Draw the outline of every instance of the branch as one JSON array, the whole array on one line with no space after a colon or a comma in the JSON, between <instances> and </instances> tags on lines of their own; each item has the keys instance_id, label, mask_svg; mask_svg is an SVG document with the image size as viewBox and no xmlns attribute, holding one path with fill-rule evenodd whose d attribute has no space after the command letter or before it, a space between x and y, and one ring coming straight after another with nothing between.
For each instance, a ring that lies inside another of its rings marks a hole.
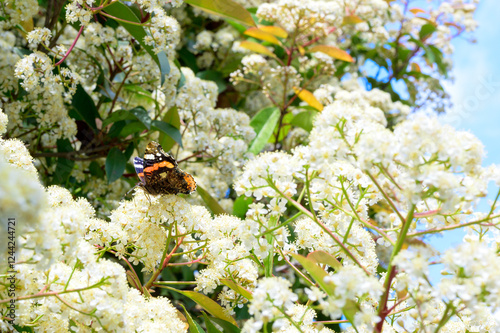
<instances>
[{"instance_id":1,"label":"branch","mask_svg":"<svg viewBox=\"0 0 500 333\"><path fill-rule=\"evenodd\" d=\"M60 60L53 66L55 67L59 66L69 55L76 44L83 31L84 27L83 24L80 28L76 37L72 44L66 53L61 60Z\"/></svg>"}]
</instances>

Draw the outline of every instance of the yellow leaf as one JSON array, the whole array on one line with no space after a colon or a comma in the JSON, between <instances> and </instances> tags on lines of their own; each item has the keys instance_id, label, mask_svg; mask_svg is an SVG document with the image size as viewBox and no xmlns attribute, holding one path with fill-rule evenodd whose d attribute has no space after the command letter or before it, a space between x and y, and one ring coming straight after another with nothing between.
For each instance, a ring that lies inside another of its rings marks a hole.
<instances>
[{"instance_id":1,"label":"yellow leaf","mask_svg":"<svg viewBox=\"0 0 500 333\"><path fill-rule=\"evenodd\" d=\"M298 45L298 50L301 56L304 56L305 52L305 50L302 46Z\"/></svg>"},{"instance_id":2,"label":"yellow leaf","mask_svg":"<svg viewBox=\"0 0 500 333\"><path fill-rule=\"evenodd\" d=\"M185 0L185 2L193 6L201 9L209 13L226 17L232 20L251 26L256 26L256 25L251 15L243 6L232 0Z\"/></svg>"},{"instance_id":3,"label":"yellow leaf","mask_svg":"<svg viewBox=\"0 0 500 333\"><path fill-rule=\"evenodd\" d=\"M419 8L413 8L408 11L412 12L415 16L416 15L419 13L426 13L425 11Z\"/></svg>"},{"instance_id":4,"label":"yellow leaf","mask_svg":"<svg viewBox=\"0 0 500 333\"><path fill-rule=\"evenodd\" d=\"M269 42L273 44L280 45L281 45L281 42L273 35L260 29L255 27L251 27L244 32L244 34L251 37Z\"/></svg>"},{"instance_id":5,"label":"yellow leaf","mask_svg":"<svg viewBox=\"0 0 500 333\"><path fill-rule=\"evenodd\" d=\"M316 52L321 52L330 56L330 57L349 62L354 62L354 60L347 52L343 50L333 46L323 45L316 45L307 51L311 53Z\"/></svg>"},{"instance_id":6,"label":"yellow leaf","mask_svg":"<svg viewBox=\"0 0 500 333\"><path fill-rule=\"evenodd\" d=\"M299 89L296 87L293 88L298 97L312 107L316 108L317 110L321 111L323 110L323 106L315 97L310 91L303 89Z\"/></svg>"},{"instance_id":7,"label":"yellow leaf","mask_svg":"<svg viewBox=\"0 0 500 333\"><path fill-rule=\"evenodd\" d=\"M240 43L240 47L247 49L254 52L263 54L267 55L271 57L276 57L268 48L258 43L249 41L243 41Z\"/></svg>"},{"instance_id":8,"label":"yellow leaf","mask_svg":"<svg viewBox=\"0 0 500 333\"><path fill-rule=\"evenodd\" d=\"M25 21L20 22L20 24L27 33L31 32L33 30L34 26L33 19L31 18Z\"/></svg>"},{"instance_id":9,"label":"yellow leaf","mask_svg":"<svg viewBox=\"0 0 500 333\"><path fill-rule=\"evenodd\" d=\"M421 70L420 66L416 63L411 63L411 67L412 71L421 72Z\"/></svg>"},{"instance_id":10,"label":"yellow leaf","mask_svg":"<svg viewBox=\"0 0 500 333\"><path fill-rule=\"evenodd\" d=\"M352 25L364 22L361 18L356 15L349 15L351 16L346 16L343 18L343 22L342 25Z\"/></svg>"},{"instance_id":11,"label":"yellow leaf","mask_svg":"<svg viewBox=\"0 0 500 333\"><path fill-rule=\"evenodd\" d=\"M233 290L238 294L250 300L253 298L252 292L251 292L240 285L236 284L236 283L229 279L221 279L220 281L225 285Z\"/></svg>"},{"instance_id":12,"label":"yellow leaf","mask_svg":"<svg viewBox=\"0 0 500 333\"><path fill-rule=\"evenodd\" d=\"M287 38L288 37L288 33L283 29L279 27L273 26L258 25L258 28L261 30L271 34L277 37L283 38Z\"/></svg>"},{"instance_id":13,"label":"yellow leaf","mask_svg":"<svg viewBox=\"0 0 500 333\"><path fill-rule=\"evenodd\" d=\"M32 31L34 27L33 18L31 17L26 20L19 23L19 27L20 25L24 31L20 32L24 35ZM20 12L20 8L16 6L16 2L14 1L10 1L12 2L7 1L6 6L10 9L15 12Z\"/></svg>"}]
</instances>

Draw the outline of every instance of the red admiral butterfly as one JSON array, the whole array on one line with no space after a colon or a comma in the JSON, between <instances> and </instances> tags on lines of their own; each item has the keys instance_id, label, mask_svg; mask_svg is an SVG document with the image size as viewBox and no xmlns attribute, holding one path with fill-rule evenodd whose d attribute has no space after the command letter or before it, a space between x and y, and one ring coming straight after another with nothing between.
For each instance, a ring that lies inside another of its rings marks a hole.
<instances>
[{"instance_id":1,"label":"red admiral butterfly","mask_svg":"<svg viewBox=\"0 0 500 333\"><path fill-rule=\"evenodd\" d=\"M177 162L172 156L165 152L157 142L152 141L148 145L145 150L144 158L134 157L134 166L140 181L136 186L142 187L147 193L152 195L165 194L179 194L177 193L189 194L196 190L196 182L192 176L178 168Z\"/></svg>"}]
</instances>

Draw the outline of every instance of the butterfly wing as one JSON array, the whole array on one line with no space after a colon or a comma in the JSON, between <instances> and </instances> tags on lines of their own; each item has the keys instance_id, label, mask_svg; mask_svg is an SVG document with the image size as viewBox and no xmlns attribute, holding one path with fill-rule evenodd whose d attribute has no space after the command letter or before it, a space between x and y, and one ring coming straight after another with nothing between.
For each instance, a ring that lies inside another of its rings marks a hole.
<instances>
[{"instance_id":1,"label":"butterfly wing","mask_svg":"<svg viewBox=\"0 0 500 333\"><path fill-rule=\"evenodd\" d=\"M143 159L139 157L135 157L134 160L134 167L137 174L141 182L141 183L145 184L144 169L144 163Z\"/></svg>"},{"instance_id":2,"label":"butterfly wing","mask_svg":"<svg viewBox=\"0 0 500 333\"><path fill-rule=\"evenodd\" d=\"M176 194L181 193L188 194L192 192L196 189L196 183L191 175L181 170L177 166L177 162L172 156L165 152L159 144L153 141L149 143L145 150L142 166L143 166L144 187L151 195L164 194Z\"/></svg>"}]
</instances>

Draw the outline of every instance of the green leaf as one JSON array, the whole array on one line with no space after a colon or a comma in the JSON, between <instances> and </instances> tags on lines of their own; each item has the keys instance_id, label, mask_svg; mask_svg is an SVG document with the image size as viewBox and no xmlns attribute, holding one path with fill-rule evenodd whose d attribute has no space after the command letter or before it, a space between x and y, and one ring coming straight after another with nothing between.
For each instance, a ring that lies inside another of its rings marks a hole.
<instances>
[{"instance_id":1,"label":"green leaf","mask_svg":"<svg viewBox=\"0 0 500 333\"><path fill-rule=\"evenodd\" d=\"M292 113L288 113L286 114L285 114L282 121L282 125L280 131L278 139L278 141L282 141L288 134L292 126L290 124L294 116ZM274 133L274 137L276 137L278 128L278 124L277 124L273 132ZM272 137L267 141L271 143L274 142L274 138Z\"/></svg>"},{"instance_id":2,"label":"green leaf","mask_svg":"<svg viewBox=\"0 0 500 333\"><path fill-rule=\"evenodd\" d=\"M170 289L177 292L191 299L208 312L215 317L229 322L236 326L235 320L225 312L223 308L216 302L207 296L198 292L181 290L175 289Z\"/></svg>"},{"instance_id":3,"label":"green leaf","mask_svg":"<svg viewBox=\"0 0 500 333\"><path fill-rule=\"evenodd\" d=\"M294 259L296 259L313 278L326 293L331 296L334 294L334 285L331 283L325 283L324 278L328 275L324 269L317 265L315 261L312 260L298 254L291 254Z\"/></svg>"},{"instance_id":4,"label":"green leaf","mask_svg":"<svg viewBox=\"0 0 500 333\"><path fill-rule=\"evenodd\" d=\"M225 285L230 288L237 293L242 296L249 300L250 300L253 298L252 293L243 287L237 284L231 280L227 279L221 279L220 281Z\"/></svg>"},{"instance_id":5,"label":"green leaf","mask_svg":"<svg viewBox=\"0 0 500 333\"><path fill-rule=\"evenodd\" d=\"M152 97L152 93L148 91L137 85L131 84L126 84L125 86L124 84L124 89L128 92L132 94L132 101L137 102L133 104L144 105L146 105L152 103L154 103L158 108L158 103L156 99Z\"/></svg>"},{"instance_id":6,"label":"green leaf","mask_svg":"<svg viewBox=\"0 0 500 333\"><path fill-rule=\"evenodd\" d=\"M122 152L118 148L114 147L109 151L107 156L105 165L106 173L108 181L108 184L113 182L120 178L124 172L127 160Z\"/></svg>"},{"instance_id":7,"label":"green leaf","mask_svg":"<svg viewBox=\"0 0 500 333\"><path fill-rule=\"evenodd\" d=\"M306 110L308 111L301 112L294 116L290 123L295 126L300 127L309 132L311 132L313 125L314 119L317 113L319 113L315 110L311 111L312 110Z\"/></svg>"},{"instance_id":8,"label":"green leaf","mask_svg":"<svg viewBox=\"0 0 500 333\"><path fill-rule=\"evenodd\" d=\"M307 258L317 263L325 264L335 269L338 269L342 267L342 265L335 257L328 253L324 251L315 251L308 254Z\"/></svg>"},{"instance_id":9,"label":"green leaf","mask_svg":"<svg viewBox=\"0 0 500 333\"><path fill-rule=\"evenodd\" d=\"M132 134L138 134L142 132L146 129L145 125L143 124L139 121L134 121L126 124L121 130L119 135L124 138Z\"/></svg>"},{"instance_id":10,"label":"green leaf","mask_svg":"<svg viewBox=\"0 0 500 333\"><path fill-rule=\"evenodd\" d=\"M226 22L234 28L241 34L243 34L244 31L248 29L247 28L246 26L231 20L226 20Z\"/></svg>"},{"instance_id":11,"label":"green leaf","mask_svg":"<svg viewBox=\"0 0 500 333\"><path fill-rule=\"evenodd\" d=\"M210 333L222 333L221 331L216 328L214 324L210 321L210 319L206 314L205 312L202 312L202 314L205 320L205 324L207 328L207 332Z\"/></svg>"},{"instance_id":12,"label":"green leaf","mask_svg":"<svg viewBox=\"0 0 500 333\"><path fill-rule=\"evenodd\" d=\"M346 299L346 303L343 308L343 314L344 314L346 318L351 324L354 323L355 315L356 313L360 311L358 304L352 300L348 299L347 301Z\"/></svg>"},{"instance_id":13,"label":"green leaf","mask_svg":"<svg viewBox=\"0 0 500 333\"><path fill-rule=\"evenodd\" d=\"M217 200L212 197L208 192L199 185L197 185L197 191L200 195L207 206L211 211L214 215L223 214L227 214L223 208L220 205Z\"/></svg>"},{"instance_id":14,"label":"green leaf","mask_svg":"<svg viewBox=\"0 0 500 333\"><path fill-rule=\"evenodd\" d=\"M182 304L179 304L184 310L185 315L187 319L189 326L189 332L192 333L205 333L205 332L199 324L195 321L193 319L189 313Z\"/></svg>"},{"instance_id":15,"label":"green leaf","mask_svg":"<svg viewBox=\"0 0 500 333\"><path fill-rule=\"evenodd\" d=\"M107 134L109 138L115 138L119 136L121 131L122 131L126 124L126 121L122 120L114 123L113 124L109 130Z\"/></svg>"},{"instance_id":16,"label":"green leaf","mask_svg":"<svg viewBox=\"0 0 500 333\"><path fill-rule=\"evenodd\" d=\"M443 54L441 50L436 47L432 45L429 45L428 47L433 53L435 58L435 62L441 74L445 75L447 78L447 68L443 61Z\"/></svg>"},{"instance_id":17,"label":"green leaf","mask_svg":"<svg viewBox=\"0 0 500 333\"><path fill-rule=\"evenodd\" d=\"M104 120L101 127L105 127L112 123L115 123L122 120L132 120L136 119L135 115L126 110L119 110L112 112L109 117Z\"/></svg>"},{"instance_id":18,"label":"green leaf","mask_svg":"<svg viewBox=\"0 0 500 333\"><path fill-rule=\"evenodd\" d=\"M223 92L227 87L227 85L221 72L220 72L213 70L208 70L196 73L196 77L200 78L200 79L212 81L216 83L218 88L218 92L219 94Z\"/></svg>"},{"instance_id":19,"label":"green leaf","mask_svg":"<svg viewBox=\"0 0 500 333\"><path fill-rule=\"evenodd\" d=\"M170 71L170 66L167 57L163 51L156 55L152 47L144 43L144 38L149 34L142 25L133 24L122 21L123 20L137 23L141 23L139 19L129 7L120 1L115 1L103 9L103 11L122 20L117 20L118 24L125 28L150 55L157 64L161 73L161 85L163 85L166 76Z\"/></svg>"},{"instance_id":20,"label":"green leaf","mask_svg":"<svg viewBox=\"0 0 500 333\"><path fill-rule=\"evenodd\" d=\"M256 25L250 13L241 5L232 0L185 0L184 2L201 9L209 13L222 16L241 23L251 26L256 26Z\"/></svg>"},{"instance_id":21,"label":"green leaf","mask_svg":"<svg viewBox=\"0 0 500 333\"><path fill-rule=\"evenodd\" d=\"M141 122L148 131L151 127L152 121L147 111L143 107L139 106L129 110L118 110L112 113L108 118L103 121L103 127L105 127L112 123L114 123L123 120L137 120Z\"/></svg>"},{"instance_id":22,"label":"green leaf","mask_svg":"<svg viewBox=\"0 0 500 333\"><path fill-rule=\"evenodd\" d=\"M96 161L92 161L89 166L89 170L90 174L98 178L102 178L104 176L104 172Z\"/></svg>"},{"instance_id":23,"label":"green leaf","mask_svg":"<svg viewBox=\"0 0 500 333\"><path fill-rule=\"evenodd\" d=\"M195 74L199 71L199 67L197 66L196 59L197 59L195 55L189 51L186 47L184 47L177 51L179 61L185 65L185 66L190 68ZM181 86L177 87L180 88Z\"/></svg>"},{"instance_id":24,"label":"green leaf","mask_svg":"<svg viewBox=\"0 0 500 333\"><path fill-rule=\"evenodd\" d=\"M77 114L80 118L79 120L83 120L93 129L97 132L96 119L100 119L100 116L96 107L92 99L83 88L81 85L78 85L75 94L73 95L72 102L73 109Z\"/></svg>"},{"instance_id":25,"label":"green leaf","mask_svg":"<svg viewBox=\"0 0 500 333\"><path fill-rule=\"evenodd\" d=\"M124 153L124 155L127 161L129 160L132 155L134 151L135 147L133 142L131 142L126 149Z\"/></svg>"},{"instance_id":26,"label":"green leaf","mask_svg":"<svg viewBox=\"0 0 500 333\"><path fill-rule=\"evenodd\" d=\"M172 106L164 116L162 120L166 123L170 124L178 130L180 129L180 117L178 112L178 108L176 106ZM171 150L175 143L175 140L170 137L170 136L165 134L161 131L158 140L160 144L164 149L166 151L167 151Z\"/></svg>"},{"instance_id":27,"label":"green leaf","mask_svg":"<svg viewBox=\"0 0 500 333\"><path fill-rule=\"evenodd\" d=\"M251 120L250 125L255 129L256 135L250 146L248 151L256 155L261 152L265 145L268 141L272 134L278 122L280 115L280 110L276 107L269 107L263 109L256 114Z\"/></svg>"},{"instance_id":28,"label":"green leaf","mask_svg":"<svg viewBox=\"0 0 500 333\"><path fill-rule=\"evenodd\" d=\"M152 128L153 130L157 130L169 136L170 137L182 147L183 147L182 142L182 137L180 132L179 129L170 124L160 120L153 120L152 123Z\"/></svg>"},{"instance_id":29,"label":"green leaf","mask_svg":"<svg viewBox=\"0 0 500 333\"><path fill-rule=\"evenodd\" d=\"M427 23L422 26L419 33L420 40L424 40L437 30L436 26L433 24Z\"/></svg>"},{"instance_id":30,"label":"green leaf","mask_svg":"<svg viewBox=\"0 0 500 333\"><path fill-rule=\"evenodd\" d=\"M223 328L223 332L226 333L239 333L242 331L238 327L224 320L217 318L211 317L210 320L216 323Z\"/></svg>"},{"instance_id":31,"label":"green leaf","mask_svg":"<svg viewBox=\"0 0 500 333\"><path fill-rule=\"evenodd\" d=\"M157 54L158 61L161 75L161 85L162 87L165 81L165 76L169 74L170 72L170 64L165 52L163 51L161 51L161 52Z\"/></svg>"},{"instance_id":32,"label":"green leaf","mask_svg":"<svg viewBox=\"0 0 500 333\"><path fill-rule=\"evenodd\" d=\"M242 219L245 219L249 206L253 201L252 197L247 197L243 195L242 195L235 200L233 206L233 215L234 215Z\"/></svg>"},{"instance_id":33,"label":"green leaf","mask_svg":"<svg viewBox=\"0 0 500 333\"><path fill-rule=\"evenodd\" d=\"M55 181L59 184L65 184L71 174L75 164L74 160L67 159L65 158L59 157L57 160L56 168L53 176ZM73 147L68 139L57 139L57 148L58 152L69 152L73 151Z\"/></svg>"},{"instance_id":34,"label":"green leaf","mask_svg":"<svg viewBox=\"0 0 500 333\"><path fill-rule=\"evenodd\" d=\"M152 121L148 113L143 107L139 106L128 111L131 113L142 123L143 123L145 127L149 130L150 130Z\"/></svg>"}]
</instances>

